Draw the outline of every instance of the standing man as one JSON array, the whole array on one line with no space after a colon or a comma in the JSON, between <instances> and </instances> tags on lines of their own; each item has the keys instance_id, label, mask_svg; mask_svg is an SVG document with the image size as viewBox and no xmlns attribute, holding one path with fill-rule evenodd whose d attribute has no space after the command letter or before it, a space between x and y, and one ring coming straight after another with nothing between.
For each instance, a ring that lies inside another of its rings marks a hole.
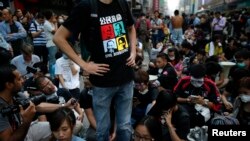
<instances>
[{"instance_id":1,"label":"standing man","mask_svg":"<svg viewBox=\"0 0 250 141\"><path fill-rule=\"evenodd\" d=\"M211 22L212 29L212 33L214 38L214 35L218 35L222 36L223 34L223 30L226 24L226 18L221 16L221 14L218 10L216 13L215 11L215 18L214 16L212 23Z\"/></svg>"},{"instance_id":2,"label":"standing man","mask_svg":"<svg viewBox=\"0 0 250 141\"><path fill-rule=\"evenodd\" d=\"M34 21L32 22L30 26L29 31L31 34L33 39L34 53L34 54L38 55L45 65L48 61L48 50L46 46L47 41L45 32L44 31L44 25L45 17L41 12L37 14Z\"/></svg>"},{"instance_id":3,"label":"standing man","mask_svg":"<svg viewBox=\"0 0 250 141\"><path fill-rule=\"evenodd\" d=\"M174 15L176 16L172 17L171 22L173 28L172 33L172 39L174 43L177 47L178 44L178 46L182 44L183 38L182 40L183 32L182 28L183 22L183 17L179 15L179 10L175 10L174 13Z\"/></svg>"},{"instance_id":4,"label":"standing man","mask_svg":"<svg viewBox=\"0 0 250 141\"><path fill-rule=\"evenodd\" d=\"M90 80L93 85L93 107L97 125L96 134L97 141L109 141L110 115L110 110L111 100L114 100L117 130L117 140L122 141L129 141L131 138L131 126L130 122L131 118L133 90L133 66L135 65L136 49L136 34L133 17L125 0L98 0L94 1L86 0L82 0L73 10L71 14L68 18L55 34L54 39L55 44L72 60L78 64L83 69L90 74ZM78 37L79 33L81 33L81 42L85 44L88 50L91 54L90 62L86 62L79 57L73 50L66 40L71 36ZM107 48L106 44L108 40L114 40L116 44L116 47L113 52L104 52ZM115 24L119 22L122 26L124 32L123 35L117 35L115 31ZM125 38L125 48L118 48L118 42L120 38ZM93 13L91 9L90 2L96 3L97 13ZM110 29L110 34L108 37L106 34L107 29Z\"/></svg>"}]
</instances>

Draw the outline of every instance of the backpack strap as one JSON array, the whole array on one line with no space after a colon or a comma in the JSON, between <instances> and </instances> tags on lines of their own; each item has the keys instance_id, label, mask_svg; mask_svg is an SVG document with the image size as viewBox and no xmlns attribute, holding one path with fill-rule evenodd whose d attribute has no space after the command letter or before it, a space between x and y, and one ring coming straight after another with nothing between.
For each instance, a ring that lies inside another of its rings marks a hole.
<instances>
[{"instance_id":1,"label":"backpack strap","mask_svg":"<svg viewBox=\"0 0 250 141\"><path fill-rule=\"evenodd\" d=\"M128 10L127 7L129 7L127 1L125 0L118 0L118 2L122 10L122 12L125 23L127 23L128 20L127 15Z\"/></svg>"},{"instance_id":2,"label":"backpack strap","mask_svg":"<svg viewBox=\"0 0 250 141\"><path fill-rule=\"evenodd\" d=\"M32 21L30 25L32 25L33 24L37 33L38 30L37 27L37 23L36 25L35 21Z\"/></svg>"},{"instance_id":3,"label":"backpack strap","mask_svg":"<svg viewBox=\"0 0 250 141\"><path fill-rule=\"evenodd\" d=\"M98 17L98 13L97 13L98 11L97 7L98 9L97 2L96 0L89 0L90 4L90 17L93 18L91 17L96 17L97 18ZM92 24L91 23L91 25L92 25Z\"/></svg>"},{"instance_id":4,"label":"backpack strap","mask_svg":"<svg viewBox=\"0 0 250 141\"><path fill-rule=\"evenodd\" d=\"M127 3L128 5L127 1L123 0L118 0L118 2L123 12L123 13L127 13L127 8L126 10L127 5L126 7Z\"/></svg>"}]
</instances>

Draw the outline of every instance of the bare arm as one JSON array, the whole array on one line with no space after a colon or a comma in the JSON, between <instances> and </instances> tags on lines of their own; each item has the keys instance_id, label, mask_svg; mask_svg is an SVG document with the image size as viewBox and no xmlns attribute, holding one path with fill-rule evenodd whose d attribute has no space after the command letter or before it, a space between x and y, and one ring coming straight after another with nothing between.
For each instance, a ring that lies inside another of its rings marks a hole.
<instances>
[{"instance_id":1,"label":"bare arm","mask_svg":"<svg viewBox=\"0 0 250 141\"><path fill-rule=\"evenodd\" d=\"M68 90L69 89L65 86L64 81L62 74L59 74L58 76L60 84L62 85L62 87Z\"/></svg>"},{"instance_id":2,"label":"bare arm","mask_svg":"<svg viewBox=\"0 0 250 141\"><path fill-rule=\"evenodd\" d=\"M164 114L166 121L166 122L169 132L170 136L172 140L173 141L183 141L178 135L176 132L176 130L171 121L172 120L172 116L174 107L170 109L169 110L165 115Z\"/></svg>"},{"instance_id":3,"label":"bare arm","mask_svg":"<svg viewBox=\"0 0 250 141\"><path fill-rule=\"evenodd\" d=\"M222 102L225 106L227 110L232 110L233 108L233 104L228 101L227 98L230 94L230 93L225 90L224 91L221 95L221 98Z\"/></svg>"},{"instance_id":4,"label":"bare arm","mask_svg":"<svg viewBox=\"0 0 250 141\"><path fill-rule=\"evenodd\" d=\"M45 103L40 103L40 104L36 106L36 110L39 112L43 113L47 113L52 112L61 107L63 106L59 104Z\"/></svg>"},{"instance_id":5,"label":"bare arm","mask_svg":"<svg viewBox=\"0 0 250 141\"><path fill-rule=\"evenodd\" d=\"M78 120L83 121L83 117L84 119L83 115L84 117L83 112L81 108L79 103L77 101L75 108L74 107L75 111L80 115L77 117Z\"/></svg>"},{"instance_id":6,"label":"bare arm","mask_svg":"<svg viewBox=\"0 0 250 141\"><path fill-rule=\"evenodd\" d=\"M77 64L83 69L89 73L92 74L98 75L102 75L108 71L109 71L109 65L107 64L96 64L93 62L88 63L83 60L76 54L67 41L68 38L70 37L71 33L69 30L62 25L56 32L53 39L54 43L58 46L60 50L66 54L69 58Z\"/></svg>"},{"instance_id":7,"label":"bare arm","mask_svg":"<svg viewBox=\"0 0 250 141\"><path fill-rule=\"evenodd\" d=\"M36 106L36 110L39 112L43 113L47 113L52 112L59 108L63 106L67 107L71 109L75 108L77 105L71 101L75 98L71 98L71 99L67 101L68 102L63 105L61 104L57 104L47 103L43 102Z\"/></svg>"},{"instance_id":8,"label":"bare arm","mask_svg":"<svg viewBox=\"0 0 250 141\"><path fill-rule=\"evenodd\" d=\"M136 31L134 25L132 25L132 26L128 28L128 34L130 42L130 46L131 50L130 56L127 60L127 64L128 66L132 66L132 68L135 64L136 50L136 42L137 44L136 35Z\"/></svg>"},{"instance_id":9,"label":"bare arm","mask_svg":"<svg viewBox=\"0 0 250 141\"><path fill-rule=\"evenodd\" d=\"M11 127L7 129L0 133L0 140L3 141L13 141L24 140L29 129L30 125L31 122L27 123L22 123L18 128L18 129L13 132L13 131Z\"/></svg>"},{"instance_id":10,"label":"bare arm","mask_svg":"<svg viewBox=\"0 0 250 141\"><path fill-rule=\"evenodd\" d=\"M216 82L216 86L218 86L218 87L222 85L224 83L225 77L224 73L222 71L219 76L219 80Z\"/></svg>"},{"instance_id":11,"label":"bare arm","mask_svg":"<svg viewBox=\"0 0 250 141\"><path fill-rule=\"evenodd\" d=\"M33 38L35 38L39 36L40 36L43 31L44 30L39 30L39 31L32 33L31 34Z\"/></svg>"},{"instance_id":12,"label":"bare arm","mask_svg":"<svg viewBox=\"0 0 250 141\"><path fill-rule=\"evenodd\" d=\"M96 122L92 108L87 108L89 109L85 109L85 112L88 119L91 127L95 129L96 129Z\"/></svg>"},{"instance_id":13,"label":"bare arm","mask_svg":"<svg viewBox=\"0 0 250 141\"><path fill-rule=\"evenodd\" d=\"M72 74L72 75L76 75L78 72L77 68L76 67L73 62L70 63L70 67Z\"/></svg>"}]
</instances>

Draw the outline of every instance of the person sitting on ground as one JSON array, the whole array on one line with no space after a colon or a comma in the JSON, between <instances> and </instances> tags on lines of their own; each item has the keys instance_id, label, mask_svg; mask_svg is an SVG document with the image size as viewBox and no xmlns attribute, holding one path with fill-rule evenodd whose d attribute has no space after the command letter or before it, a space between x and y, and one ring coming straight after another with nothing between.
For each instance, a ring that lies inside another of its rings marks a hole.
<instances>
[{"instance_id":1,"label":"person sitting on ground","mask_svg":"<svg viewBox=\"0 0 250 141\"><path fill-rule=\"evenodd\" d=\"M174 86L176 85L178 80L177 79L177 74L173 66L169 63L167 59L167 55L163 53L161 53L157 55L157 57L156 62L154 67L149 69L148 72L151 75L158 75L158 79L155 81L154 81L152 85L156 87L162 86L164 89L173 90Z\"/></svg>"},{"instance_id":2,"label":"person sitting on ground","mask_svg":"<svg viewBox=\"0 0 250 141\"><path fill-rule=\"evenodd\" d=\"M220 94L218 90L218 89L213 81L205 77L205 74L206 70L205 66L201 64L199 64L191 66L190 71L190 75L184 77L180 79L174 89L174 93L177 97L177 99L178 103L179 103L186 108L190 115L190 123L191 127L200 126L202 126L206 124L209 124L209 120L213 114L213 113L221 111L221 107Z\"/></svg>"},{"instance_id":3,"label":"person sitting on ground","mask_svg":"<svg viewBox=\"0 0 250 141\"><path fill-rule=\"evenodd\" d=\"M235 100L239 94L240 81L243 77L247 77L250 76L250 75L249 71L243 68L238 68L234 70L231 75L231 78L225 87L225 88L222 94L221 95L222 102L223 104L222 111L226 114L231 113L233 109L233 105L235 101Z\"/></svg>"},{"instance_id":4,"label":"person sitting on ground","mask_svg":"<svg viewBox=\"0 0 250 141\"><path fill-rule=\"evenodd\" d=\"M25 76L25 78L29 78L33 75L31 74L33 73L27 72L27 70L26 70L28 66L32 67L35 63L40 62L40 58L36 55L33 54L34 48L32 45L28 44L24 44L21 48L21 52L22 54L15 57L11 60L11 64L15 65L16 66L18 71L20 72L22 76Z\"/></svg>"},{"instance_id":5,"label":"person sitting on ground","mask_svg":"<svg viewBox=\"0 0 250 141\"><path fill-rule=\"evenodd\" d=\"M85 140L74 135L73 136L73 131L74 127L76 124L76 118L73 111L70 109L65 107L61 107L63 108L60 108L55 111L48 116L47 117L50 124L50 128L52 132L52 136L50 140L51 141L85 141Z\"/></svg>"},{"instance_id":6,"label":"person sitting on ground","mask_svg":"<svg viewBox=\"0 0 250 141\"><path fill-rule=\"evenodd\" d=\"M177 96L172 93L168 91L161 91L158 96L155 104L151 109L148 114L154 117L160 121L161 121L161 125L163 133L163 140L161 141L174 141L187 140L187 136L189 132L190 128L190 118L189 114L184 107L183 107L177 103Z\"/></svg>"},{"instance_id":7,"label":"person sitting on ground","mask_svg":"<svg viewBox=\"0 0 250 141\"><path fill-rule=\"evenodd\" d=\"M146 71L142 70L139 70L135 72L135 83L133 100L132 119L132 124L133 126L133 122L137 122L139 121L146 115L148 107L152 107L155 104L158 93L159 93L157 88L150 85L149 79L150 79L149 75Z\"/></svg>"},{"instance_id":8,"label":"person sitting on ground","mask_svg":"<svg viewBox=\"0 0 250 141\"><path fill-rule=\"evenodd\" d=\"M28 71L32 71L33 75L33 76L28 79L24 82L24 86L23 87L24 91L26 91L31 95L35 95L40 93L40 92L36 86L35 81L36 78L43 76L45 76L47 73L48 72L47 65L46 65L42 62L38 62L34 64L33 67L29 67L30 70Z\"/></svg>"},{"instance_id":9,"label":"person sitting on ground","mask_svg":"<svg viewBox=\"0 0 250 141\"><path fill-rule=\"evenodd\" d=\"M236 100L234 104L232 116L237 118L239 121L241 126L242 125L250 125L250 93L250 77L248 76L249 77L245 77L240 80L240 85L239 90L240 94L239 95L236 99Z\"/></svg>"},{"instance_id":10,"label":"person sitting on ground","mask_svg":"<svg viewBox=\"0 0 250 141\"><path fill-rule=\"evenodd\" d=\"M168 58L168 62L170 62L170 63L174 68L177 74L177 77L180 77L182 73L183 69L183 62L179 52L177 49L178 48L168 48L167 53Z\"/></svg>"}]
</instances>

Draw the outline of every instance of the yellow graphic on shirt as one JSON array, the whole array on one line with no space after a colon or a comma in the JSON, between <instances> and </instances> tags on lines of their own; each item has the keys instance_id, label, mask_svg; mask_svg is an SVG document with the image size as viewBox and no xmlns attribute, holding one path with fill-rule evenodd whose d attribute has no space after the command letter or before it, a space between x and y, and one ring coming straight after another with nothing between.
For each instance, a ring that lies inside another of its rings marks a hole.
<instances>
[{"instance_id":1,"label":"yellow graphic on shirt","mask_svg":"<svg viewBox=\"0 0 250 141\"><path fill-rule=\"evenodd\" d=\"M118 51L124 50L124 49L128 48L129 45L128 44L126 37L126 35L122 35L124 36L117 37L116 40L118 48Z\"/></svg>"}]
</instances>

